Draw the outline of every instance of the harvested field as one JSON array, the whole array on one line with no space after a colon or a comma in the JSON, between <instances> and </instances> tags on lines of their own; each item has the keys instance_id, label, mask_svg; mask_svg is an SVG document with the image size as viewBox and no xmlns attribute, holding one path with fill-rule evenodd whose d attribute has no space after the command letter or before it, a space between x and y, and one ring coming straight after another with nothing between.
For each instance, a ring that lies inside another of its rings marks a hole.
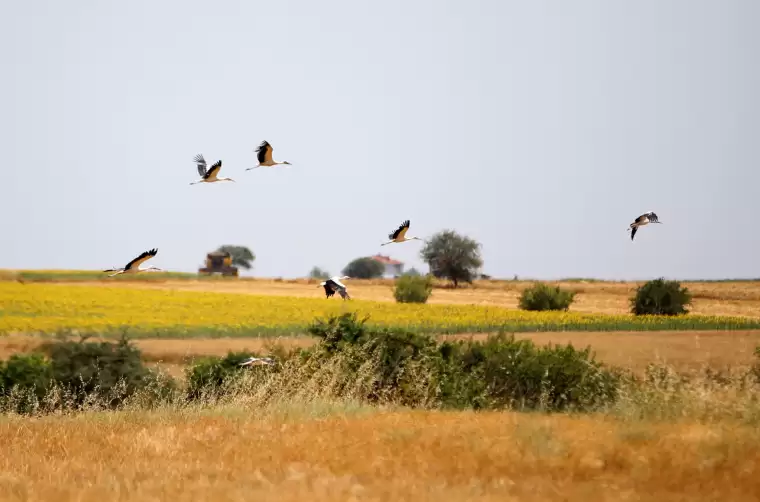
<instances>
[{"instance_id":1,"label":"harvested field","mask_svg":"<svg viewBox=\"0 0 760 502\"><path fill-rule=\"evenodd\" d=\"M755 428L731 424L641 423L590 417L549 416L514 413L397 411L368 408L356 405L313 403L306 405L281 405L272 409L248 409L242 404L203 411L171 410L148 412L86 413L71 417L7 418L0 419L0 442L5 445L0 465L0 496L7 501L36 500L80 501L111 500L232 500L325 501L329 500L422 501L509 500L533 501L708 500L755 501L760 490L760 435Z\"/></svg>"}]
</instances>

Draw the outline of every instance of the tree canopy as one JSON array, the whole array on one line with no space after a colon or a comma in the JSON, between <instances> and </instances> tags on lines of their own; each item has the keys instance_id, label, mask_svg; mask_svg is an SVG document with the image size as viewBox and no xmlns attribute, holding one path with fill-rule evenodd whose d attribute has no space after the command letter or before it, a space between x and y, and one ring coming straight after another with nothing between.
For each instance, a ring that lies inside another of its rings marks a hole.
<instances>
[{"instance_id":1,"label":"tree canopy","mask_svg":"<svg viewBox=\"0 0 760 502\"><path fill-rule=\"evenodd\" d=\"M450 230L445 230L434 235L420 251L421 258L428 264L431 274L437 278L450 279L456 288L461 281L471 283L477 276L477 272L483 264L480 254L480 244L474 240Z\"/></svg>"},{"instance_id":2,"label":"tree canopy","mask_svg":"<svg viewBox=\"0 0 760 502\"><path fill-rule=\"evenodd\" d=\"M226 252L230 254L232 259L232 265L248 270L252 268L255 255L248 247L232 245L223 245L218 248L217 251L222 252Z\"/></svg>"},{"instance_id":3,"label":"tree canopy","mask_svg":"<svg viewBox=\"0 0 760 502\"><path fill-rule=\"evenodd\" d=\"M342 273L353 278L362 279L368 279L382 277L385 269L384 265L376 261L369 257L361 257L352 261L343 269Z\"/></svg>"},{"instance_id":4,"label":"tree canopy","mask_svg":"<svg viewBox=\"0 0 760 502\"><path fill-rule=\"evenodd\" d=\"M330 273L325 270L324 270L317 266L313 267L308 276L312 279L326 279L330 277Z\"/></svg>"}]
</instances>

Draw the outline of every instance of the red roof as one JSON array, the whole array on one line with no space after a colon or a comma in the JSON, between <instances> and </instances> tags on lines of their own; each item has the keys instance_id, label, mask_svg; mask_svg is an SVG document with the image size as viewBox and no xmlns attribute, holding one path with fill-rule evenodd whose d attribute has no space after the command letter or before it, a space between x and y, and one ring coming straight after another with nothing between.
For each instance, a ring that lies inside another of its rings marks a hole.
<instances>
[{"instance_id":1,"label":"red roof","mask_svg":"<svg viewBox=\"0 0 760 502\"><path fill-rule=\"evenodd\" d=\"M401 265L404 263L399 261L390 258L390 257L377 254L379 255L372 256L371 258L375 261L388 265Z\"/></svg>"}]
</instances>

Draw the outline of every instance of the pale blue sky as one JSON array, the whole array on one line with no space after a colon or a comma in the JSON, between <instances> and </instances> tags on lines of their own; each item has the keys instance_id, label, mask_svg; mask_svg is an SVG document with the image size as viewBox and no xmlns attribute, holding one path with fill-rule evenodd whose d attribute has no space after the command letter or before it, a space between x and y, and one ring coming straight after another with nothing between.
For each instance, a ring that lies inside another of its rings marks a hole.
<instances>
[{"instance_id":1,"label":"pale blue sky","mask_svg":"<svg viewBox=\"0 0 760 502\"><path fill-rule=\"evenodd\" d=\"M157 246L160 253L150 264L177 271L195 271L207 252L222 244L247 244L257 255L254 275L296 277L318 264L336 274L352 258L381 251L419 268L419 242L379 247L404 218L413 221L409 234L425 237L445 228L455 229L483 243L484 272L496 276L633 278L760 277L757 230L760 182L760 2L751 0L405 1L90 1L33 1L0 3L4 28L0 33L0 135L5 164L0 193L4 213L0 268L103 268L122 265L142 251ZM221 174L238 182L188 186L198 176L191 158L198 153L224 162ZM265 138L275 147L275 158L292 161L293 168L243 171L256 163L253 149ZM642 228L632 243L625 229L637 215L653 209L664 224Z\"/></svg>"}]
</instances>

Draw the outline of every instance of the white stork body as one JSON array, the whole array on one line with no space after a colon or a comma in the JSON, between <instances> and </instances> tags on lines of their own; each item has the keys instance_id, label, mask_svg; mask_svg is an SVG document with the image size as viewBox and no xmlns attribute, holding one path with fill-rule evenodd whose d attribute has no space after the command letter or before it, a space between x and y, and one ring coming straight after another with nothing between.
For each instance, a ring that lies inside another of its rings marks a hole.
<instances>
[{"instance_id":1,"label":"white stork body","mask_svg":"<svg viewBox=\"0 0 760 502\"><path fill-rule=\"evenodd\" d=\"M638 228L646 225L649 223L655 223L660 224L658 217L655 213L651 211L640 216L631 224L627 230L631 232L631 240L633 240Z\"/></svg>"},{"instance_id":2,"label":"white stork body","mask_svg":"<svg viewBox=\"0 0 760 502\"><path fill-rule=\"evenodd\" d=\"M275 365L275 361L271 358L266 357L262 358L250 357L238 365L242 367L245 366L252 366L271 365L269 366Z\"/></svg>"},{"instance_id":3,"label":"white stork body","mask_svg":"<svg viewBox=\"0 0 760 502\"><path fill-rule=\"evenodd\" d=\"M261 167L271 167L277 165L292 165L287 161L277 161L273 160L273 148L267 141L263 141L260 145L256 151L257 155L258 165L247 169L245 171Z\"/></svg>"},{"instance_id":4,"label":"white stork body","mask_svg":"<svg viewBox=\"0 0 760 502\"><path fill-rule=\"evenodd\" d=\"M325 281L320 283L318 287L323 287L326 294L326 298L329 298L334 295L336 291L339 293L344 300L351 299L347 291L346 286L340 280L350 279L349 275L340 277L335 276Z\"/></svg>"},{"instance_id":5,"label":"white stork body","mask_svg":"<svg viewBox=\"0 0 760 502\"><path fill-rule=\"evenodd\" d=\"M390 234L388 235L389 241L380 245L382 246L394 243L399 243L414 240L423 240L417 237L406 237L406 233L410 226L410 220L407 220L402 223L400 227Z\"/></svg>"},{"instance_id":6,"label":"white stork body","mask_svg":"<svg viewBox=\"0 0 760 502\"><path fill-rule=\"evenodd\" d=\"M198 172L201 177L198 181L190 183L190 185L201 183L209 183L221 181L234 181L232 178L218 177L218 175L222 166L222 161L220 160L215 163L207 170L206 168L207 164L204 158L200 153L193 159L197 166Z\"/></svg>"},{"instance_id":7,"label":"white stork body","mask_svg":"<svg viewBox=\"0 0 760 502\"><path fill-rule=\"evenodd\" d=\"M116 272L107 277L111 277L122 274L132 274L140 272L155 272L162 271L162 269L155 267L148 267L142 270L139 266L144 262L153 257L157 254L157 249L153 249L144 252L130 262L123 268L116 268L104 270L103 272Z\"/></svg>"}]
</instances>

